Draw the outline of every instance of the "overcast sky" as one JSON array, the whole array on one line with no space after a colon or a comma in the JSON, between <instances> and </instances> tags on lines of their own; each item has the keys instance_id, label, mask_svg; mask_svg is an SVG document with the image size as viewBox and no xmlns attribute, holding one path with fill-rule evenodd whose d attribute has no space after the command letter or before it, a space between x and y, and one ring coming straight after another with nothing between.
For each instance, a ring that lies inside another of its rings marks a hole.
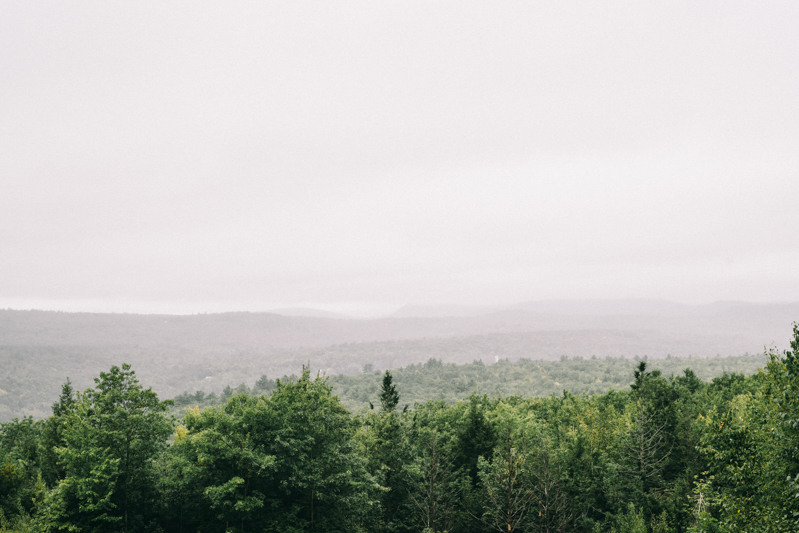
<instances>
[{"instance_id":1,"label":"overcast sky","mask_svg":"<svg viewBox=\"0 0 799 533\"><path fill-rule=\"evenodd\" d=\"M82 2L3 2L0 8L0 307L143 312L201 312L307 306L357 313L381 312L406 303L498 304L541 299L600 298L659 298L696 303L720 300L799 301L799 2L430 2Z\"/></svg>"}]
</instances>

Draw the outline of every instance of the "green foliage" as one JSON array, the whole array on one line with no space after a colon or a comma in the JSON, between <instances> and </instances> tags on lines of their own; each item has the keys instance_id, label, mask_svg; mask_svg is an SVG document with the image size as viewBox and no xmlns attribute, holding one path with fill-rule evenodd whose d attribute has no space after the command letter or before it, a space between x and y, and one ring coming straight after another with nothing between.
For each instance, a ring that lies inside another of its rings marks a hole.
<instances>
[{"instance_id":1,"label":"green foliage","mask_svg":"<svg viewBox=\"0 0 799 533\"><path fill-rule=\"evenodd\" d=\"M610 529L612 533L647 533L647 525L642 510L636 508L633 503L629 503L626 513L620 515L617 520L617 528Z\"/></svg>"},{"instance_id":2,"label":"green foliage","mask_svg":"<svg viewBox=\"0 0 799 533\"><path fill-rule=\"evenodd\" d=\"M487 410L491 405L487 396L479 397L473 393L469 398L469 403L465 418L461 423L457 436L456 464L469 476L472 486L478 486L479 481L478 472L478 461L480 457L486 458L490 457L496 444L496 436L494 428L488 421L485 414Z\"/></svg>"},{"instance_id":3,"label":"green foliage","mask_svg":"<svg viewBox=\"0 0 799 533\"><path fill-rule=\"evenodd\" d=\"M343 530L354 527L356 518L361 517L362 490L368 492L373 483L366 472L364 460L355 454L354 429L349 413L332 394L324 378L310 379L309 371L306 367L298 380L280 381L270 399L276 422L274 430L273 450L277 458L276 469L280 494L286 510L292 519L279 520L276 525L294 523L299 527L308 527L325 531Z\"/></svg>"},{"instance_id":4,"label":"green foliage","mask_svg":"<svg viewBox=\"0 0 799 533\"><path fill-rule=\"evenodd\" d=\"M213 407L200 411L188 411L182 420L184 425L178 428L170 455L172 470L180 476L181 484L174 496L184 515L187 507L193 519L178 518L180 528L196 523L198 517L224 524L236 524L236 529L243 531L260 523L259 512L263 509L265 496L271 486L275 465L275 456L269 453L270 442L267 427L270 414L264 398L239 395L230 398L224 407Z\"/></svg>"},{"instance_id":5,"label":"green foliage","mask_svg":"<svg viewBox=\"0 0 799 533\"><path fill-rule=\"evenodd\" d=\"M403 469L403 473L407 476L408 498L416 524L424 531L451 531L458 521L458 506L463 489L462 478L456 471L451 460L452 455L451 442L435 425L417 428L413 440L415 444L411 460Z\"/></svg>"},{"instance_id":6,"label":"green foliage","mask_svg":"<svg viewBox=\"0 0 799 533\"><path fill-rule=\"evenodd\" d=\"M52 495L50 514L53 526L58 530L103 531L114 529L125 531L139 531L151 519L148 502L152 499L155 484L153 466L154 459L165 449L167 439L172 430L172 424L165 414L168 408L151 389L144 389L139 383L129 365L123 364L121 368L115 366L95 379L96 386L78 394L74 405L65 405L61 417L63 445L55 450L65 474Z\"/></svg>"},{"instance_id":7,"label":"green foliage","mask_svg":"<svg viewBox=\"0 0 799 533\"><path fill-rule=\"evenodd\" d=\"M170 404L142 387L128 364L100 373L93 387L76 393L68 380L46 421L25 417L0 424L0 531L261 532L515 532L654 533L675 532L796 532L799 471L799 328L795 328L790 352L770 352L768 366L755 377L725 372L711 380L702 372L685 369L667 377L649 361L603 361L521 362L455 367L437 361L382 374L368 371L357 378L373 385L368 401L381 406L352 412L335 396L331 378L312 377L307 367L299 376L272 381L262 375L251 391L243 384L209 400L205 393L185 394L180 421L169 417ZM577 364L570 379L626 364L629 389L579 396L565 390L546 396L472 394L464 399L436 398L396 410L404 384L438 383L442 389L465 379L487 382L509 376L508 387L533 380L532 371L566 381L571 364Z\"/></svg>"},{"instance_id":8,"label":"green foliage","mask_svg":"<svg viewBox=\"0 0 799 533\"><path fill-rule=\"evenodd\" d=\"M399 395L396 390L395 386L392 382L392 374L387 370L384 375L382 383L381 392L379 398L383 412L393 412L399 402Z\"/></svg>"},{"instance_id":9,"label":"green foliage","mask_svg":"<svg viewBox=\"0 0 799 533\"><path fill-rule=\"evenodd\" d=\"M483 457L478 458L478 474L483 490L485 504L481 520L491 529L509 533L524 530L530 521L530 512L535 503L535 494L532 489L532 477L531 470L533 466L528 444L529 435L511 406L500 404L497 410L498 442L490 461Z\"/></svg>"},{"instance_id":10,"label":"green foliage","mask_svg":"<svg viewBox=\"0 0 799 533\"><path fill-rule=\"evenodd\" d=\"M41 501L44 495L44 485L41 478L41 451L38 444L42 437L44 421L35 421L28 417L0 424L0 517L28 517L36 511L37 503Z\"/></svg>"},{"instance_id":11,"label":"green foliage","mask_svg":"<svg viewBox=\"0 0 799 533\"><path fill-rule=\"evenodd\" d=\"M674 402L675 398L674 382L670 383L661 376L660 371L646 372L647 364L641 361L634 373L635 382L631 385L631 401L628 405L630 418L630 426L622 451L623 460L622 467L628 481L629 498L637 503L649 514L658 512L661 505L658 496L663 491L666 481L664 474L671 454L674 448L675 426Z\"/></svg>"},{"instance_id":12,"label":"green foliage","mask_svg":"<svg viewBox=\"0 0 799 533\"><path fill-rule=\"evenodd\" d=\"M696 527L700 529L711 524L720 531L749 531L782 532L795 531L799 525L799 507L795 482L799 473L799 436L797 420L799 413L799 373L796 360L796 352L799 347L799 327L794 325L791 350L785 352L783 358L772 350L768 365L759 380L761 387L755 391L736 395L726 406L713 408L704 419L701 452L708 460L708 467L699 486L703 489L701 495L708 503L709 515L701 516Z\"/></svg>"},{"instance_id":13,"label":"green foliage","mask_svg":"<svg viewBox=\"0 0 799 533\"><path fill-rule=\"evenodd\" d=\"M379 528L388 531L404 531L410 527L410 517L402 517L401 508L407 503L408 491L408 478L402 471L415 457L410 447L408 426L411 422L394 411L382 411L378 413L370 413L366 421L370 429L369 439L370 451L369 470L382 489L379 498L380 512L376 520Z\"/></svg>"},{"instance_id":14,"label":"green foliage","mask_svg":"<svg viewBox=\"0 0 799 533\"><path fill-rule=\"evenodd\" d=\"M323 378L312 379L306 368L298 380L278 381L271 396L232 395L224 405L188 411L178 429L170 452L168 470L180 475L180 483L170 494L182 511L170 517L174 527L208 528L229 531L290 531L295 530L354 531L363 514L363 497L377 489L366 472L365 461L356 453L355 430L350 415L331 394Z\"/></svg>"},{"instance_id":15,"label":"green foliage","mask_svg":"<svg viewBox=\"0 0 799 533\"><path fill-rule=\"evenodd\" d=\"M480 362L458 365L432 359L423 364L416 364L391 370L392 384L402 392L403 401L411 405L432 400L444 400L451 403L468 398L471 394L496 396L547 396L567 390L573 394L604 394L610 389L623 390L634 382L633 371L640 361L622 358L583 359L576 358L554 361L521 359L512 362L505 359L489 366ZM706 358L685 358L647 359L647 368L660 371L663 376L676 375L681 376L683 387L697 387L712 379L724 375L735 381L729 394L734 395L743 384L744 376L756 373L769 359L761 354L757 356ZM354 409L365 407L378 396L381 386L381 373L370 372L350 375L336 375L329 378L334 394L339 396L344 404ZM693 370L690 382L682 375L686 366Z\"/></svg>"},{"instance_id":16,"label":"green foliage","mask_svg":"<svg viewBox=\"0 0 799 533\"><path fill-rule=\"evenodd\" d=\"M66 375L71 377L76 391L91 386L96 371L125 360L137 368L138 376L163 398L187 399L180 408L218 404L223 388L245 382L256 394L269 393L270 389L256 391L252 379L265 373L272 377L295 374L308 362L327 373L357 376L365 365L391 370L405 403L441 399L453 402L472 394L536 396L558 393L564 388L572 393L601 394L612 388L626 388L631 381L630 360L621 355L648 354L665 375L676 374L689 365L703 381L727 371L749 375L768 362L764 355L729 357L702 357L662 359L668 354L741 354L750 346L762 345L762 331L752 342L724 344L722 335L707 335L700 345L693 343L702 335L668 339L614 327L602 330L474 334L475 329L463 327L455 333L470 336L451 337L453 330L434 320L444 338L432 338L430 328L414 328L421 339L413 335L375 336L367 333L370 327L380 328L380 320L358 325L356 321L342 321L335 326L354 327L348 342L330 330L294 329L295 318L272 316L288 330L279 330L265 316L229 315L184 317L17 312L0 311L0 422L28 415L45 419ZM329 381L346 406L357 409L376 399L380 378L362 380ZM431 359L447 362L435 375L418 382L393 370L402 365L424 366ZM316 346L294 349L270 342L254 345L247 340L253 335L292 337L292 346ZM468 364L469 372L454 374L448 367L478 361L493 362L497 356L501 364L484 364L487 376ZM552 360L564 353L587 354L585 359L575 357L563 362ZM410 339L399 341L360 342L360 337ZM498 322L487 327L491 332L507 328L505 320L495 316ZM562 316L565 329L574 329L574 321ZM257 327L262 318L264 327L256 333L243 326ZM187 398L197 393L202 390L205 400ZM535 361L535 365L515 363L523 360ZM649 331L658 321L643 327ZM537 364L548 371L538 373ZM597 359L589 359L591 353L597 353ZM214 392L213 402L206 398Z\"/></svg>"}]
</instances>

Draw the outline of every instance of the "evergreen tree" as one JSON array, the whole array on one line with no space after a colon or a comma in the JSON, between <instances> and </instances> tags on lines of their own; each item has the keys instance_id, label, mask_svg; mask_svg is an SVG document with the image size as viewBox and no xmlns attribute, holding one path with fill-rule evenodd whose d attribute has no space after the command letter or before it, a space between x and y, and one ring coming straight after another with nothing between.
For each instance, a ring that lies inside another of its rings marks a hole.
<instances>
[{"instance_id":1,"label":"evergreen tree","mask_svg":"<svg viewBox=\"0 0 799 533\"><path fill-rule=\"evenodd\" d=\"M462 423L458 436L458 444L456 464L460 468L464 469L469 476L472 486L476 487L479 481L478 474L478 457L483 457L489 459L496 444L496 435L493 427L487 420L485 414L486 406L490 404L487 396L479 397L473 393L469 399L469 405L466 415L466 420Z\"/></svg>"},{"instance_id":2,"label":"evergreen tree","mask_svg":"<svg viewBox=\"0 0 799 533\"><path fill-rule=\"evenodd\" d=\"M261 395L268 394L273 391L276 386L275 380L269 379L266 375L262 375L256 382L252 390L252 394Z\"/></svg>"},{"instance_id":3,"label":"evergreen tree","mask_svg":"<svg viewBox=\"0 0 799 533\"><path fill-rule=\"evenodd\" d=\"M399 402L399 395L393 382L392 374L387 370L383 377L381 391L379 398L383 412L389 413L394 411Z\"/></svg>"},{"instance_id":4,"label":"evergreen tree","mask_svg":"<svg viewBox=\"0 0 799 533\"><path fill-rule=\"evenodd\" d=\"M387 371L383 378L381 392L379 396L381 407L380 414L374 417L372 426L375 437L375 445L373 449L373 456L370 462L372 471L376 476L384 490L380 499L381 512L380 528L385 531L407 531L412 525L411 518L402 514L401 509L408 504L408 479L404 472L405 467L413 460L406 429L407 418L395 410L399 400L399 395L392 381L391 373Z\"/></svg>"},{"instance_id":5,"label":"evergreen tree","mask_svg":"<svg viewBox=\"0 0 799 533\"><path fill-rule=\"evenodd\" d=\"M64 445L63 434L63 423L67 416L72 412L76 405L75 394L70 380L68 379L62 386L62 392L58 401L52 405L52 416L45 421L41 443L42 465L42 474L44 481L52 486L65 476L64 466L59 463L56 451Z\"/></svg>"},{"instance_id":6,"label":"evergreen tree","mask_svg":"<svg viewBox=\"0 0 799 533\"><path fill-rule=\"evenodd\" d=\"M631 386L632 392L631 414L632 424L622 450L624 459L623 468L630 482L630 495L642 505L646 513L660 512L657 497L662 494L663 482L663 473L673 448L673 421L671 388L667 381L660 376L660 371L646 372L647 364L642 360L634 372L634 382Z\"/></svg>"}]
</instances>

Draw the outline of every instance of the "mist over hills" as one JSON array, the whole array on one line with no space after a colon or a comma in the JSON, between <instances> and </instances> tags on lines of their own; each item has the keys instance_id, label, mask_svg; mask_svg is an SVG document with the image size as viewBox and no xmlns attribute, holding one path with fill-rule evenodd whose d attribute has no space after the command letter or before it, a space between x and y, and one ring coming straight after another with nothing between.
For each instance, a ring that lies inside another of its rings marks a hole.
<instances>
[{"instance_id":1,"label":"mist over hills","mask_svg":"<svg viewBox=\"0 0 799 533\"><path fill-rule=\"evenodd\" d=\"M272 378L298 373L304 364L329 375L360 373L367 364L376 369L399 368L433 359L458 364L526 359L549 360L579 357L736 356L763 353L766 347L787 348L792 322L799 317L799 303L765 304L726 302L695 306L659 301L588 301L530 302L499 308L478 308L443 306L407 306L388 318L363 319L300 315L314 310L290 310L295 316L248 312L190 315L149 315L0 310L0 419L25 413L43 417L68 376L79 390L92 385L91 378L114 364L131 363L142 381L166 398L187 390L211 392L242 383L250 385L263 373Z\"/></svg>"},{"instance_id":2,"label":"mist over hills","mask_svg":"<svg viewBox=\"0 0 799 533\"><path fill-rule=\"evenodd\" d=\"M529 301L503 306L430 305L405 305L389 316L396 317L456 317L488 315L492 313L514 311L554 315L585 316L649 316L672 317L705 316L742 313L747 314L792 314L799 311L799 302L754 303L741 301L719 301L708 304L688 304L656 299L572 299L568 300L547 300Z\"/></svg>"},{"instance_id":3,"label":"mist over hills","mask_svg":"<svg viewBox=\"0 0 799 533\"><path fill-rule=\"evenodd\" d=\"M309 309L288 309L284 314L243 312L188 315L156 315L0 310L0 345L75 345L88 346L111 345L154 346L170 345L203 347L224 346L271 348L310 348L338 344L426 338L442 338L516 332L581 330L606 330L660 332L695 354L706 350L704 340L722 335L733 337L717 350L740 352L759 350L764 345L781 342L792 322L799 317L799 303L756 304L740 302L721 302L705 305L688 305L656 300L577 300L532 302L497 308L458 306L406 306L389 317L370 319L343 318L328 312ZM644 343L637 350L659 350L661 345ZM690 339L694 339L696 348L692 348Z\"/></svg>"},{"instance_id":4,"label":"mist over hills","mask_svg":"<svg viewBox=\"0 0 799 533\"><path fill-rule=\"evenodd\" d=\"M288 308L282 308L274 309L267 311L270 313L286 316L313 317L344 319L355 318L351 316L343 313L335 312L306 307L290 307Z\"/></svg>"}]
</instances>

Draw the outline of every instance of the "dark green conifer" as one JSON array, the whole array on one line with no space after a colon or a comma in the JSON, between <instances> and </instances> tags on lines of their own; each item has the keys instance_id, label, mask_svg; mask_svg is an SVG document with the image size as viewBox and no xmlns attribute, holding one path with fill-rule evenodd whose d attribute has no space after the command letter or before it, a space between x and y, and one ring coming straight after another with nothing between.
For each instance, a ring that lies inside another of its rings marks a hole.
<instances>
[{"instance_id":1,"label":"dark green conifer","mask_svg":"<svg viewBox=\"0 0 799 533\"><path fill-rule=\"evenodd\" d=\"M393 382L392 374L387 370L384 375L383 379L381 392L379 396L383 412L393 412L398 404L399 402L399 395Z\"/></svg>"}]
</instances>

